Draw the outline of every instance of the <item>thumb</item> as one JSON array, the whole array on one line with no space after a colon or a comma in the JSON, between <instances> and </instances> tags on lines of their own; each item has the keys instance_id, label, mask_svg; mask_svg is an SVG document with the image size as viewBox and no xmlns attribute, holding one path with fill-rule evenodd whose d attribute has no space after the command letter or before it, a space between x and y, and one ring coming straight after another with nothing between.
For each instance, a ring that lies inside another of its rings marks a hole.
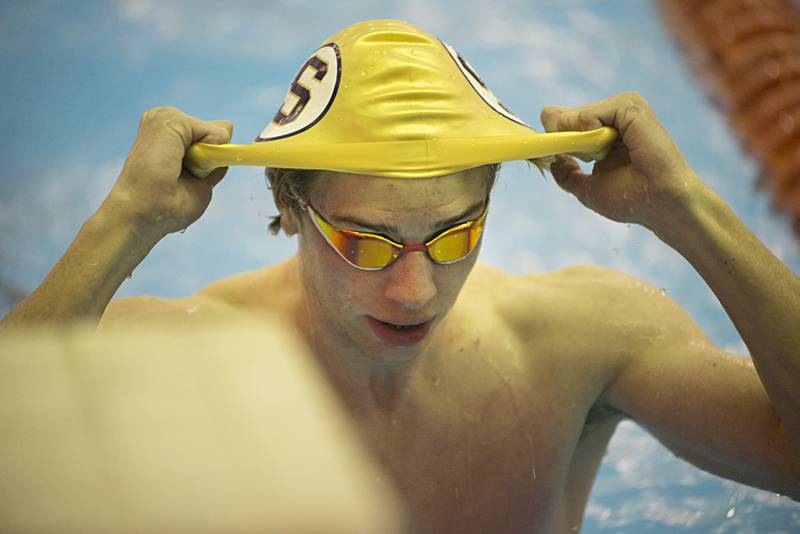
<instances>
[{"instance_id":1,"label":"thumb","mask_svg":"<svg viewBox=\"0 0 800 534\"><path fill-rule=\"evenodd\" d=\"M225 129L229 135L232 135L233 129L233 121L226 119L219 119L210 121L208 121Z\"/></svg>"},{"instance_id":2,"label":"thumb","mask_svg":"<svg viewBox=\"0 0 800 534\"><path fill-rule=\"evenodd\" d=\"M228 134L218 138L220 144L230 143L233 130L233 122L226 119L218 119L216 120L208 121L217 126L223 128L226 133ZM222 167L214 170L205 177L204 179L212 188L218 184L224 177L229 167Z\"/></svg>"},{"instance_id":3,"label":"thumb","mask_svg":"<svg viewBox=\"0 0 800 534\"><path fill-rule=\"evenodd\" d=\"M555 156L554 160L550 167L550 171L556 182L561 188L577 197L584 204L586 188L590 176L582 172L578 163L574 158L561 154Z\"/></svg>"},{"instance_id":4,"label":"thumb","mask_svg":"<svg viewBox=\"0 0 800 534\"><path fill-rule=\"evenodd\" d=\"M213 144L222 144L229 143L231 139L233 130L233 125L232 121L225 119L219 119L217 120L206 121L208 124L213 126L205 136L200 141Z\"/></svg>"}]
</instances>

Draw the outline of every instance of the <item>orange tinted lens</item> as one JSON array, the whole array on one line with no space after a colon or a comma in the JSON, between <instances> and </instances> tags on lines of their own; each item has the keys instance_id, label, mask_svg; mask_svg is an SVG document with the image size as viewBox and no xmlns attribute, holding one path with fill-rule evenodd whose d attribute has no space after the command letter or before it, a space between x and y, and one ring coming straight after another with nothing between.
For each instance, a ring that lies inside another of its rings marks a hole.
<instances>
[{"instance_id":1,"label":"orange tinted lens","mask_svg":"<svg viewBox=\"0 0 800 534\"><path fill-rule=\"evenodd\" d=\"M455 228L443 234L430 243L428 250L431 258L438 262L443 262L447 263L456 261L461 259L468 255L475 246L480 238L483 230L485 218L483 218L468 227Z\"/></svg>"},{"instance_id":2,"label":"orange tinted lens","mask_svg":"<svg viewBox=\"0 0 800 534\"><path fill-rule=\"evenodd\" d=\"M374 238L349 234L348 232L340 232L339 234L342 238L344 250L337 247L347 259L357 266L367 268L376 268L385 266L391 261L394 255L393 248L387 243L381 240Z\"/></svg>"},{"instance_id":3,"label":"orange tinted lens","mask_svg":"<svg viewBox=\"0 0 800 534\"><path fill-rule=\"evenodd\" d=\"M387 242L380 239L363 235L359 233L342 230L338 230L325 221L321 216L315 213L315 219L319 228L327 238L330 244L348 261L357 267L368 268L378 268L386 266L393 258L397 254L392 246Z\"/></svg>"}]
</instances>

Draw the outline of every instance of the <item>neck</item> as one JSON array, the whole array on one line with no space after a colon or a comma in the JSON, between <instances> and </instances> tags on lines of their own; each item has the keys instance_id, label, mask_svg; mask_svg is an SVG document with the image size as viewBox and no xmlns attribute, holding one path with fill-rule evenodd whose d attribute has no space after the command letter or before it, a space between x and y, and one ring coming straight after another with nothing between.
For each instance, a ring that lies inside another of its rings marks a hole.
<instances>
[{"instance_id":1,"label":"neck","mask_svg":"<svg viewBox=\"0 0 800 534\"><path fill-rule=\"evenodd\" d=\"M397 415L402 407L406 407L414 379L418 375L428 349L406 359L394 361L381 361L352 344L348 338L333 328L329 319L323 315L313 296L308 293L298 274L296 255L287 265L287 272L291 279L292 285L298 289L293 312L294 319L304 340L337 394L354 417L381 420L391 419Z\"/></svg>"}]
</instances>

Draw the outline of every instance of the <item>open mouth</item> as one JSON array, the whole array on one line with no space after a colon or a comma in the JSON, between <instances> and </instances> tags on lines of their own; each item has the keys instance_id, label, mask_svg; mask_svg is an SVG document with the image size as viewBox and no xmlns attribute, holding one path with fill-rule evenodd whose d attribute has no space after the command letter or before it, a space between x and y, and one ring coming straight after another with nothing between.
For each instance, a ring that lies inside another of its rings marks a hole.
<instances>
[{"instance_id":1,"label":"open mouth","mask_svg":"<svg viewBox=\"0 0 800 534\"><path fill-rule=\"evenodd\" d=\"M372 329L378 336L384 342L391 345L409 345L414 344L422 340L426 335L433 320L411 325L404 325L381 321L368 315L368 320Z\"/></svg>"},{"instance_id":2,"label":"open mouth","mask_svg":"<svg viewBox=\"0 0 800 534\"><path fill-rule=\"evenodd\" d=\"M391 323L386 323L388 322L381 321L383 324L392 328L399 330L404 330L416 328L425 324L424 322L422 323L413 324L409 325L403 325Z\"/></svg>"}]
</instances>

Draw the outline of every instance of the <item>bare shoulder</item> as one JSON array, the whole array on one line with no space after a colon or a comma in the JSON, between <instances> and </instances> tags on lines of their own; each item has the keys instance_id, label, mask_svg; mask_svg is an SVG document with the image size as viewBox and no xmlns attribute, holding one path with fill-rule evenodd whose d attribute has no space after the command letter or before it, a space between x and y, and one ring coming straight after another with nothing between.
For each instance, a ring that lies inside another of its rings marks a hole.
<instances>
[{"instance_id":1,"label":"bare shoulder","mask_svg":"<svg viewBox=\"0 0 800 534\"><path fill-rule=\"evenodd\" d=\"M493 295L499 290L503 288L509 283L513 281L514 276L509 274L490 264L479 261L475 265L466 282L464 288L467 293L477 292L483 298L485 293Z\"/></svg>"},{"instance_id":2,"label":"bare shoulder","mask_svg":"<svg viewBox=\"0 0 800 534\"><path fill-rule=\"evenodd\" d=\"M609 331L613 329L613 322L624 319L620 315L626 308L624 294L632 287L645 287L643 282L615 270L587 264L573 266L553 271L530 273L515 275L493 273L486 277L486 284L492 287L492 302L497 314L515 336L525 345L524 349L533 355L540 352L558 353L561 361L575 363L576 357L596 362L608 359L604 356L611 351L611 346L602 343L607 340L611 343ZM652 286L644 291L657 292Z\"/></svg>"},{"instance_id":3,"label":"bare shoulder","mask_svg":"<svg viewBox=\"0 0 800 534\"><path fill-rule=\"evenodd\" d=\"M596 328L611 327L623 324L629 327L663 324L674 319L684 328L696 326L678 304L668 296L666 291L632 275L606 267L590 264L578 264L550 272L525 274L514 277L513 292L508 296L507 306L511 313L520 315L521 321L530 316L530 300L544 305L555 320L573 320L580 318L582 324ZM694 334L701 335L699 328L693 329ZM677 324L670 324L668 328L675 328Z\"/></svg>"},{"instance_id":4,"label":"bare shoulder","mask_svg":"<svg viewBox=\"0 0 800 534\"><path fill-rule=\"evenodd\" d=\"M238 314L245 314L249 315L279 311L292 284L285 283L285 275L290 259L280 263L256 270L233 275L213 282L191 295L178 298L166 298L147 295L128 297L117 299L110 303L101 320L100 327L105 327L113 323L148 320L193 320L197 319L226 317Z\"/></svg>"},{"instance_id":5,"label":"bare shoulder","mask_svg":"<svg viewBox=\"0 0 800 534\"><path fill-rule=\"evenodd\" d=\"M558 379L572 384L578 389L590 389L595 399L600 400L605 389L629 360L642 352L647 345L674 338L705 340L703 332L681 307L661 289L634 276L609 268L588 264L580 264L549 272L508 275L496 278L494 304L498 315L517 339L529 358L544 361L550 371L560 373Z\"/></svg>"},{"instance_id":6,"label":"bare shoulder","mask_svg":"<svg viewBox=\"0 0 800 534\"><path fill-rule=\"evenodd\" d=\"M632 287L645 287L643 282L618 271L591 264L579 264L553 271L528 273L517 275L503 273L495 268L484 269L483 282L487 286L491 285L498 311L513 325L526 330L534 324L555 323L580 317L583 321L590 320L593 314L603 305L608 312L608 305L623 297L620 292Z\"/></svg>"},{"instance_id":7,"label":"bare shoulder","mask_svg":"<svg viewBox=\"0 0 800 534\"><path fill-rule=\"evenodd\" d=\"M693 339L702 342L710 342L704 332L683 308L663 289L635 276L609 268L595 265L577 265L560 270L557 274L559 282L569 287L578 299L575 304L584 311L586 317L595 319L597 326L606 325L609 335L619 336L621 326L630 333L629 342L649 342L671 338Z\"/></svg>"},{"instance_id":8,"label":"bare shoulder","mask_svg":"<svg viewBox=\"0 0 800 534\"><path fill-rule=\"evenodd\" d=\"M233 311L223 303L210 298L199 295L194 295L178 298L165 298L146 295L119 298L110 302L100 321L99 328L103 328L122 323L173 321L200 318L206 318L210 316Z\"/></svg>"},{"instance_id":9,"label":"bare shoulder","mask_svg":"<svg viewBox=\"0 0 800 534\"><path fill-rule=\"evenodd\" d=\"M288 301L292 298L297 287L296 277L297 273L297 259L295 255L287 259L272 265L221 279L203 288L196 293L197 296L210 299L233 307L237 309L252 311L270 311L281 313L285 308Z\"/></svg>"},{"instance_id":10,"label":"bare shoulder","mask_svg":"<svg viewBox=\"0 0 800 534\"><path fill-rule=\"evenodd\" d=\"M182 299L173 299L163 298L147 295L139 295L112 300L107 307L102 316L99 326L101 328L120 323L163 318L177 313L181 306L177 301Z\"/></svg>"}]
</instances>

